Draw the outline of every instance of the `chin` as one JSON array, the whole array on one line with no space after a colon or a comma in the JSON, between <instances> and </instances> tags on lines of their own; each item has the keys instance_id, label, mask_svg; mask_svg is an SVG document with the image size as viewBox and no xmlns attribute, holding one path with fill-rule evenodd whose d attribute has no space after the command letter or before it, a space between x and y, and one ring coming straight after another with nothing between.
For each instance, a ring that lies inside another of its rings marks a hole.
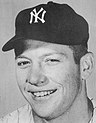
<instances>
[{"instance_id":1,"label":"chin","mask_svg":"<svg viewBox=\"0 0 96 123\"><path fill-rule=\"evenodd\" d=\"M51 120L57 118L63 114L64 114L64 113L63 109L62 111L59 109L49 110L45 109L47 110L39 110L37 111L33 109L34 114L41 118L48 120L46 121Z\"/></svg>"},{"instance_id":2,"label":"chin","mask_svg":"<svg viewBox=\"0 0 96 123\"><path fill-rule=\"evenodd\" d=\"M54 114L53 111L45 111L47 110L43 111L38 111L38 112L33 110L37 116L38 116L45 119L52 119L51 115L52 117L52 114Z\"/></svg>"},{"instance_id":3,"label":"chin","mask_svg":"<svg viewBox=\"0 0 96 123\"><path fill-rule=\"evenodd\" d=\"M61 115L65 112L66 112L66 107L68 107L68 101L66 99L66 90L64 93L63 89L60 89L53 94L47 98L40 98L42 99L37 98L33 98L32 94L29 93L24 91L23 89L22 93L23 95L28 102L31 106L33 111L36 115L45 119L50 120L55 118ZM63 105L63 109L62 107Z\"/></svg>"}]
</instances>

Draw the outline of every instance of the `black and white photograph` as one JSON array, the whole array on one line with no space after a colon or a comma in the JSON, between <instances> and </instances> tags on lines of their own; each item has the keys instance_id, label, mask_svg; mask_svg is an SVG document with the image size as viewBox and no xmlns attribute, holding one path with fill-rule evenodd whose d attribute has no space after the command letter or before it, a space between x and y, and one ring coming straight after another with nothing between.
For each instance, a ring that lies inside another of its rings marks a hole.
<instances>
[{"instance_id":1,"label":"black and white photograph","mask_svg":"<svg viewBox=\"0 0 96 123\"><path fill-rule=\"evenodd\" d=\"M96 123L96 0L55 0L51 1L45 0L0 0L0 123Z\"/></svg>"}]
</instances>

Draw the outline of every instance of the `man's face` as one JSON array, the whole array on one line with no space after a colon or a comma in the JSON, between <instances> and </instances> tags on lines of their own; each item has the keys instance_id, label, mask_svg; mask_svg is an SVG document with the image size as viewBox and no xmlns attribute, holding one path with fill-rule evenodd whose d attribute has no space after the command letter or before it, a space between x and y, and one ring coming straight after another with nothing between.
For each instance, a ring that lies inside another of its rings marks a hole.
<instances>
[{"instance_id":1,"label":"man's face","mask_svg":"<svg viewBox=\"0 0 96 123\"><path fill-rule=\"evenodd\" d=\"M56 44L46 43L39 47L38 45L39 41L32 41L30 40L25 42L30 46L21 54L17 56L16 61L16 74L19 87L22 93L27 100L30 104L35 113L42 117L50 118L54 118L57 117L68 110L73 103L78 93L80 81L80 77L79 70L78 66L75 64L72 51L68 46Z\"/></svg>"}]
</instances>

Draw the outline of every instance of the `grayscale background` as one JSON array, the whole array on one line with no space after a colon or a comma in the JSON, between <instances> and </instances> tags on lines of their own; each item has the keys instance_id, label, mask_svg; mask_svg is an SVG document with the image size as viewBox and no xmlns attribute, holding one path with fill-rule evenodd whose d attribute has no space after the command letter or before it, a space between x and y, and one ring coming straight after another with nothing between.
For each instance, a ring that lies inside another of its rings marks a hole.
<instances>
[{"instance_id":1,"label":"grayscale background","mask_svg":"<svg viewBox=\"0 0 96 123\"><path fill-rule=\"evenodd\" d=\"M8 113L13 111L17 108L25 104L26 102L26 100L25 100L20 92L16 82L15 73L15 66L14 53L15 52L11 51L4 53L1 49L3 44L9 40L15 33L15 26L14 26L16 14L23 9L31 7L36 5L40 3L45 3L49 0L0 0L0 117L7 114ZM94 54L95 60L96 62L96 0L54 0L54 2L65 3L69 4L75 11L81 15L88 21L89 25L90 38L89 41L89 50L93 52ZM88 90L88 95L90 98L94 98L96 101L96 66L91 76L89 78L87 82L87 88L88 86L87 92Z\"/></svg>"}]
</instances>

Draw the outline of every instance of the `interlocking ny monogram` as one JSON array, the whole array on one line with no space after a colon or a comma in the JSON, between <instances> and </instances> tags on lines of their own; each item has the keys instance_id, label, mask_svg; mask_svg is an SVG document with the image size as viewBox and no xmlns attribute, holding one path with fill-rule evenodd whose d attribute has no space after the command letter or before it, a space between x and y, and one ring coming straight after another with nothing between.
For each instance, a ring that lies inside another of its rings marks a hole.
<instances>
[{"instance_id":1,"label":"interlocking ny monogram","mask_svg":"<svg viewBox=\"0 0 96 123\"><path fill-rule=\"evenodd\" d=\"M33 11L29 14L31 14L30 23L30 24L33 23L33 15L35 18L34 23L38 23L38 19L39 20L43 23L45 22L44 17L44 16L46 12L42 7L37 13L35 8ZM42 11L42 15L40 19L39 15Z\"/></svg>"}]
</instances>

